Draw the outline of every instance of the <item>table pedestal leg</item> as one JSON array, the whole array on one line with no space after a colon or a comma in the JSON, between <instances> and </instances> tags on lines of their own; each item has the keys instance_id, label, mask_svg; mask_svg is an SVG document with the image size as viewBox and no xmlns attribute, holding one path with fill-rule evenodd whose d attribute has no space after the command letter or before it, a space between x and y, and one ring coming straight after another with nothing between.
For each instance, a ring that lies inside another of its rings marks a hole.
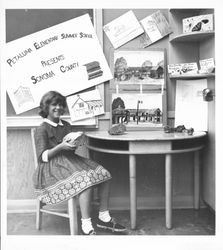
<instances>
[{"instance_id":1,"label":"table pedestal leg","mask_svg":"<svg viewBox=\"0 0 223 250\"><path fill-rule=\"evenodd\" d=\"M197 152L194 152L194 207L195 209L199 209L199 204L200 206L199 202L200 192L200 177L199 179L200 175L199 162L199 151L195 151Z\"/></svg>"},{"instance_id":2,"label":"table pedestal leg","mask_svg":"<svg viewBox=\"0 0 223 250\"><path fill-rule=\"evenodd\" d=\"M131 229L135 229L136 227L136 156L134 155L129 155L129 169L130 187L130 213Z\"/></svg>"},{"instance_id":3,"label":"table pedestal leg","mask_svg":"<svg viewBox=\"0 0 223 250\"><path fill-rule=\"evenodd\" d=\"M173 228L172 227L172 158L171 154L166 154L165 159L165 196L165 203L166 221L166 227L169 229Z\"/></svg>"}]
</instances>

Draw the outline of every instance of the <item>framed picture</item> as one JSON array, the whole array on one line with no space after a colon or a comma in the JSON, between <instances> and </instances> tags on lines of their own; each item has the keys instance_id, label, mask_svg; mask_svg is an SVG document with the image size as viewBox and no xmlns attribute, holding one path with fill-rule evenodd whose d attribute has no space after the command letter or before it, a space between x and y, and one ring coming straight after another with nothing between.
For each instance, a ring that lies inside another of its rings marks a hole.
<instances>
[{"instance_id":1,"label":"framed picture","mask_svg":"<svg viewBox=\"0 0 223 250\"><path fill-rule=\"evenodd\" d=\"M149 49L126 49L112 50L110 66L113 74L113 78L110 82L111 117L111 125L115 124L122 123L126 126L127 130L161 130L166 124L166 51L163 49Z\"/></svg>"}]
</instances>

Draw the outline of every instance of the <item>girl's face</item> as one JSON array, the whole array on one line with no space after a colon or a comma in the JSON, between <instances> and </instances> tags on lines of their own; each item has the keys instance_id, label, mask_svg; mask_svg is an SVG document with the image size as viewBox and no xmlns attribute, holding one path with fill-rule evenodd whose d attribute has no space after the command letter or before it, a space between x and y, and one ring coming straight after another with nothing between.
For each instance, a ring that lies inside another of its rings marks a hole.
<instances>
[{"instance_id":1,"label":"girl's face","mask_svg":"<svg viewBox=\"0 0 223 250\"><path fill-rule=\"evenodd\" d=\"M52 121L55 122L59 122L59 120L60 116L64 114L64 109L63 105L59 104L61 103L56 103L54 102L50 104L49 107L48 116L47 118Z\"/></svg>"}]
</instances>

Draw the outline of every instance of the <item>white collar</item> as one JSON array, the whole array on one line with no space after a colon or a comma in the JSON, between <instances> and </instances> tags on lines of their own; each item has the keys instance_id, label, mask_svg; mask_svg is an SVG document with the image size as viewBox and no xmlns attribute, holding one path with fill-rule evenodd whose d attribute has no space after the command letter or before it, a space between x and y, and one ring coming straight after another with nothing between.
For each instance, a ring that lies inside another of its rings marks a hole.
<instances>
[{"instance_id":1,"label":"white collar","mask_svg":"<svg viewBox=\"0 0 223 250\"><path fill-rule=\"evenodd\" d=\"M63 126L63 124L61 120L59 120L59 123L56 123L46 118L44 118L43 121L53 126L53 127L57 127L58 125Z\"/></svg>"}]
</instances>

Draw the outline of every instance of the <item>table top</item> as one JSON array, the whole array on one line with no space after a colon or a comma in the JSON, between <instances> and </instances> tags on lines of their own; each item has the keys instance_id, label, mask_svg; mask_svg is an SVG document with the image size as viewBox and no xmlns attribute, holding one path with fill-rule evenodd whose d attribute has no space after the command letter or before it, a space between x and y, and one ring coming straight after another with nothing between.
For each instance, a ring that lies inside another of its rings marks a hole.
<instances>
[{"instance_id":1,"label":"table top","mask_svg":"<svg viewBox=\"0 0 223 250\"><path fill-rule=\"evenodd\" d=\"M183 140L199 138L203 137L207 135L207 133L203 131L196 132L196 131L192 134L194 135L189 135L186 133L176 133L178 132L170 133L166 133L163 131L128 131L126 132L122 135L111 135L106 131L93 131L89 132L86 132L86 136L90 138L97 139L105 140L126 141L151 141L155 140L156 141L160 140L162 141Z\"/></svg>"}]
</instances>

